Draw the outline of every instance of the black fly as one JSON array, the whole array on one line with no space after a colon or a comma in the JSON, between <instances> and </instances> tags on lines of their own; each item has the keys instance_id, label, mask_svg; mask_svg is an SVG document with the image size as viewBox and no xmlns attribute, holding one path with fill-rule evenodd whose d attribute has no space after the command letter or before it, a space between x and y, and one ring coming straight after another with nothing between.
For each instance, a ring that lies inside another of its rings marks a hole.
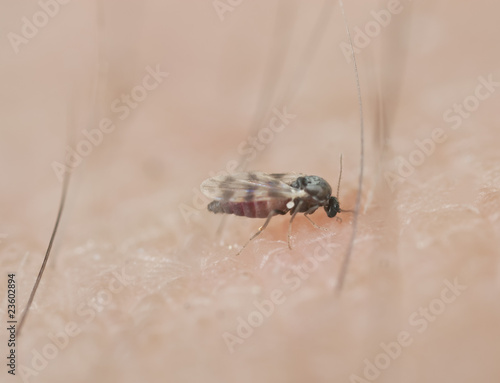
<instances>
[{"instance_id":1,"label":"black fly","mask_svg":"<svg viewBox=\"0 0 500 383\"><path fill-rule=\"evenodd\" d=\"M321 228L307 216L313 213L319 208L323 207L328 217L333 218L339 213L347 211L341 209L338 198L342 169L342 158L341 156L339 181L337 191L337 196L332 196L332 189L328 182L322 178L314 175L292 174L285 173L279 174L270 174L258 172L246 172L223 176L219 176L208 179L202 183L201 189L204 194L213 200L208 206L208 210L214 213L231 214L253 218L266 218L264 225L251 237L238 253L238 254L256 237L266 228L273 216L291 213L288 232L288 245L291 250L291 231L292 223L297 213L304 213L305 217L317 228Z\"/></svg>"}]
</instances>

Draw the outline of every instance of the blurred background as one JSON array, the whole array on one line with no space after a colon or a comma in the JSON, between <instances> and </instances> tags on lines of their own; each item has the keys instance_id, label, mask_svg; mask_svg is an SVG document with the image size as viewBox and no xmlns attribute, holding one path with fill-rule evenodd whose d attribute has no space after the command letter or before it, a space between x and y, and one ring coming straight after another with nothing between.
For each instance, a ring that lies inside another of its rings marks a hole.
<instances>
[{"instance_id":1,"label":"blurred background","mask_svg":"<svg viewBox=\"0 0 500 383\"><path fill-rule=\"evenodd\" d=\"M207 214L199 186L205 178L238 168L271 172L297 172L320 175L336 187L340 153L344 160L340 202L345 209L354 206L360 163L360 122L355 74L342 13L336 1L120 1L40 1L5 4L1 13L0 168L1 217L0 234L1 269L18 273L18 308L24 307L47 245L61 194L63 169L72 171L66 209L52 258L26 326L18 355L24 381L232 381L405 381L498 381L500 372L494 357L498 352L498 288L499 183L498 124L499 38L497 1L458 3L450 1L346 1L345 8L357 56L365 126L365 171L360 230L347 291L340 300L332 294L339 266L350 236L352 220L344 215L344 224L324 235L298 219L295 257L285 250L287 219L278 219L245 258L234 260L234 245L242 245L261 222L230 217L219 241L214 235L221 218ZM235 331L237 318L251 312L254 299L265 299L286 273L298 266L318 238L335 239L334 262L323 268L257 331L232 354L221 334ZM410 314L440 297L441 290L458 277L468 288L435 324L385 367L366 368L383 351L379 343L392 341L407 327ZM58 345L53 358L42 350L73 321L81 332ZM117 280L126 286L107 299L104 293ZM434 143L429 153L411 154L431 138ZM321 225L332 225L320 211L314 217Z\"/></svg>"}]
</instances>

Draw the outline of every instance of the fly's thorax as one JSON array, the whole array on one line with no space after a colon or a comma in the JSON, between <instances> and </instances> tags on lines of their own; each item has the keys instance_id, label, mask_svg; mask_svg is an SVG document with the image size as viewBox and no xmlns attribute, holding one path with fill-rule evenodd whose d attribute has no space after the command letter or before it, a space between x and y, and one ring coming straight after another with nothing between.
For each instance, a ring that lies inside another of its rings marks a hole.
<instances>
[{"instance_id":1,"label":"fly's thorax","mask_svg":"<svg viewBox=\"0 0 500 383\"><path fill-rule=\"evenodd\" d=\"M325 206L327 205L333 191L327 181L320 177L316 176L303 176L298 178L290 185L293 187L306 192L306 196L302 198L304 200L303 204L309 205L310 208L316 205L319 206Z\"/></svg>"}]
</instances>

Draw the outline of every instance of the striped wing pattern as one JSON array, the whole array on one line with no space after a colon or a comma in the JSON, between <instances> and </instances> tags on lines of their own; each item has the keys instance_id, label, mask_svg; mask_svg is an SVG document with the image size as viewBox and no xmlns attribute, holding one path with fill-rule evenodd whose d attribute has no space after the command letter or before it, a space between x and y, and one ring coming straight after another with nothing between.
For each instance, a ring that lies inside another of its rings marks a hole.
<instances>
[{"instance_id":1,"label":"striped wing pattern","mask_svg":"<svg viewBox=\"0 0 500 383\"><path fill-rule=\"evenodd\" d=\"M302 174L270 174L259 172L243 172L229 175L218 176L208 179L201 184L201 191L208 197L217 200L232 202L257 201L262 201L274 198L283 199L294 199L298 197L304 197L305 192L289 185Z\"/></svg>"}]
</instances>

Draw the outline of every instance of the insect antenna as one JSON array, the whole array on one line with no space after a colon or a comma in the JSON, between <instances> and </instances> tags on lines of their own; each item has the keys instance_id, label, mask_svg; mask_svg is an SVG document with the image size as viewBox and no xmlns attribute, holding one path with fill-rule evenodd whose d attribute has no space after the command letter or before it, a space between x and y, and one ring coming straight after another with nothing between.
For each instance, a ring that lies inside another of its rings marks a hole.
<instances>
[{"instance_id":1,"label":"insect antenna","mask_svg":"<svg viewBox=\"0 0 500 383\"><path fill-rule=\"evenodd\" d=\"M342 158L342 152L340 155L340 170L338 182L336 198L339 200L340 182L341 184L342 171L343 165ZM341 212L354 212L354 210L350 210L340 209Z\"/></svg>"},{"instance_id":2,"label":"insect antenna","mask_svg":"<svg viewBox=\"0 0 500 383\"><path fill-rule=\"evenodd\" d=\"M342 174L342 152L340 155L340 171L339 176L337 190L337 192L336 196L338 200L339 198L340 185Z\"/></svg>"}]
</instances>

